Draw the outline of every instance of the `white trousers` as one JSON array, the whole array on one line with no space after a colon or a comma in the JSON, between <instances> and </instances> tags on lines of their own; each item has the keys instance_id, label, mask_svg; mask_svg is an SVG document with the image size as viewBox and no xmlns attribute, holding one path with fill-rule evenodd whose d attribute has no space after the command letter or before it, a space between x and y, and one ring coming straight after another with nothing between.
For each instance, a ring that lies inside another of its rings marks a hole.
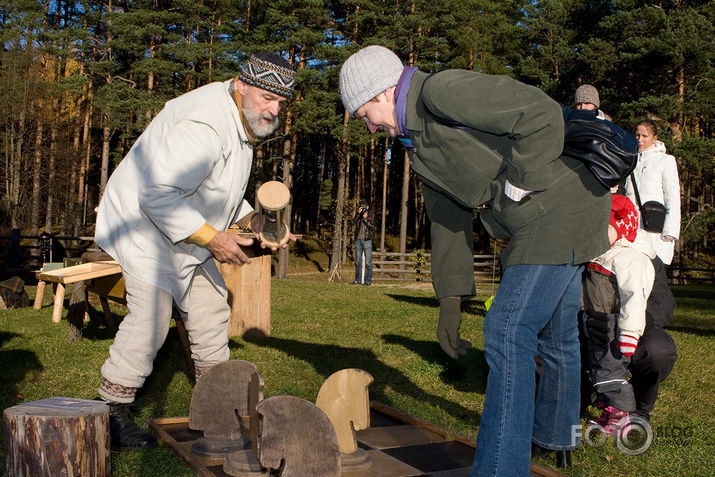
<instances>
[{"instance_id":1,"label":"white trousers","mask_svg":"<svg viewBox=\"0 0 715 477\"><path fill-rule=\"evenodd\" d=\"M142 282L124 273L127 303L129 312L120 325L113 343L109 349L110 356L101 368L102 376L113 384L134 388L140 388L152 371L154 358L163 344L169 331L173 302L173 298L170 292ZM230 315L230 308L228 304L228 294L224 283L214 283L201 267L197 267L190 288L188 313L182 315L188 335L192 358L197 365L208 365L220 363L229 359L230 351L228 345L228 323Z\"/></svg>"}]
</instances>

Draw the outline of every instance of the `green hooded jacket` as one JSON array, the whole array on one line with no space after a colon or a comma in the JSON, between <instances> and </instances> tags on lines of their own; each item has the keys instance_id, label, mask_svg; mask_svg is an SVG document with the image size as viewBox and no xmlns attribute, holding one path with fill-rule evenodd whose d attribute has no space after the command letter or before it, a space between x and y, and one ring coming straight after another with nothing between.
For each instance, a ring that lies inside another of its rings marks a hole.
<instances>
[{"instance_id":1,"label":"green hooded jacket","mask_svg":"<svg viewBox=\"0 0 715 477\"><path fill-rule=\"evenodd\" d=\"M519 82L506 76L487 75L465 70L447 70L430 76L418 71L413 76L407 98L406 113L406 128L415 148L408 150L412 168L422 181L426 209L431 222L433 282L437 296L474 296L472 245L473 210L481 206L480 219L493 239L510 239L501 256L503 269L515 264L579 264L589 261L609 248L607 229L610 207L610 192L600 184L580 161L561 155L564 138L564 120L560 106L539 89ZM533 192L516 203L503 193L506 179L516 187Z\"/></svg>"}]
</instances>

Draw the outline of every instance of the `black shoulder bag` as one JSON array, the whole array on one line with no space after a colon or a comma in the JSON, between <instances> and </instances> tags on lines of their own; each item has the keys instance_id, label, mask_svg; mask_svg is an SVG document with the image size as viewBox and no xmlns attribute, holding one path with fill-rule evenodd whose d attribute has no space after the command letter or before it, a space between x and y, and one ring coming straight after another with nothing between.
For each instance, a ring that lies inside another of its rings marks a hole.
<instances>
[{"instance_id":1,"label":"black shoulder bag","mask_svg":"<svg viewBox=\"0 0 715 477\"><path fill-rule=\"evenodd\" d=\"M662 232L665 220L666 210L665 206L659 202L655 201L649 201L643 204L642 205L634 175L632 173L630 177L633 187L638 207L641 212L641 217L644 229L649 232L660 233Z\"/></svg>"},{"instance_id":2,"label":"black shoulder bag","mask_svg":"<svg viewBox=\"0 0 715 477\"><path fill-rule=\"evenodd\" d=\"M596 117L597 112L588 110L571 110L562 105L565 123L565 138L563 154L583 162L602 186L609 188L614 187L626 179L629 174L634 170L637 159L637 141L634 135L625 131L614 123Z\"/></svg>"}]
</instances>

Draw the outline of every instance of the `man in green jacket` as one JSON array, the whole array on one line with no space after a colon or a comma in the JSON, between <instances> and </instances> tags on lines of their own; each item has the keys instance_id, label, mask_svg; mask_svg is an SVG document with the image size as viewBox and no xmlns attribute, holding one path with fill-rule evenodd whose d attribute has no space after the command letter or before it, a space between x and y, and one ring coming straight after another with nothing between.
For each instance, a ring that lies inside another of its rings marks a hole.
<instances>
[{"instance_id":1,"label":"man in green jacket","mask_svg":"<svg viewBox=\"0 0 715 477\"><path fill-rule=\"evenodd\" d=\"M564 122L560 106L538 89L506 77L461 70L448 70L429 75L412 68L405 68L397 56L385 47L369 46L350 56L340 70L340 90L343 103L351 116L364 121L371 132L386 131L406 146L414 172L421 178L426 209L431 222L433 284L440 306L437 334L441 348L453 359L465 354L472 344L460 338L461 302L475 295L472 252L473 209L481 207L480 220L493 238L510 240L502 254L503 278L484 323L485 355L490 369L474 464L469 475L528 476L531 442L545 449L565 452L579 445L572 426L578 425L580 362L577 321L581 290L581 264L608 249L607 224L610 196L580 161L561 156L564 138ZM534 404L535 366L533 356L542 356L542 368L537 399Z\"/></svg>"}]
</instances>

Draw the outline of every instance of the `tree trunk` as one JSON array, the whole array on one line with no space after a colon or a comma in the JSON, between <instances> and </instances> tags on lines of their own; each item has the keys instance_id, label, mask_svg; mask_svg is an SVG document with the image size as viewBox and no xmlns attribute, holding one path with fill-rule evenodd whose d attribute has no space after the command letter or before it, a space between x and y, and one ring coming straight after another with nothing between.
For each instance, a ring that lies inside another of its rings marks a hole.
<instances>
[{"instance_id":1,"label":"tree trunk","mask_svg":"<svg viewBox=\"0 0 715 477\"><path fill-rule=\"evenodd\" d=\"M90 132L92 124L91 118L93 109L93 83L90 77L89 83L83 121L82 143L84 147L84 153L80 168L76 200L75 235L79 235L80 228L86 224L87 193L89 168L91 152L91 145Z\"/></svg>"},{"instance_id":2,"label":"tree trunk","mask_svg":"<svg viewBox=\"0 0 715 477\"><path fill-rule=\"evenodd\" d=\"M343 212L345 189L345 164L347 160L349 144L347 140L347 126L349 119L349 115L346 109L344 114L343 137L338 157L338 186L336 202L336 207L334 227L331 256L330 265L329 282L337 281L341 283L341 268L342 230Z\"/></svg>"},{"instance_id":3,"label":"tree trunk","mask_svg":"<svg viewBox=\"0 0 715 477\"><path fill-rule=\"evenodd\" d=\"M388 147L388 139L385 139L385 148L383 168L382 201L381 229L380 250L381 252L385 252L385 241L386 221L387 199L388 168L388 158L391 154L391 153Z\"/></svg>"},{"instance_id":4,"label":"tree trunk","mask_svg":"<svg viewBox=\"0 0 715 477\"><path fill-rule=\"evenodd\" d=\"M109 411L107 405L99 401L58 397L21 404L8 408L4 411L6 463L5 467L6 475L13 476L40 476L47 475L92 476L101 477L111 475L111 460L109 430Z\"/></svg>"},{"instance_id":5,"label":"tree trunk","mask_svg":"<svg viewBox=\"0 0 715 477\"><path fill-rule=\"evenodd\" d=\"M283 183L287 186L289 190L292 190L293 180L293 165L296 152L295 141L292 141L288 135L290 130L292 120L291 111L286 111L286 122L284 130L286 138L283 142ZM289 252L290 242L286 248L280 248L278 252L278 260L277 279L283 279L287 278L287 273L289 258ZM289 230L291 229L292 203L291 199L285 209L284 221Z\"/></svg>"},{"instance_id":6,"label":"tree trunk","mask_svg":"<svg viewBox=\"0 0 715 477\"><path fill-rule=\"evenodd\" d=\"M53 224L54 204L56 185L56 166L57 144L57 136L60 114L60 99L55 101L55 108L53 121L50 127L50 142L48 168L47 206L45 224L45 232L52 233Z\"/></svg>"},{"instance_id":7,"label":"tree trunk","mask_svg":"<svg viewBox=\"0 0 715 477\"><path fill-rule=\"evenodd\" d=\"M408 155L406 151L404 151L404 159L403 163L404 165L402 187L400 218L400 253L406 253L406 248L408 213L409 183L410 183L410 164ZM400 265L400 269L404 269L404 265ZM397 275L402 279L402 274Z\"/></svg>"},{"instance_id":8,"label":"tree trunk","mask_svg":"<svg viewBox=\"0 0 715 477\"><path fill-rule=\"evenodd\" d=\"M323 137L321 148L321 152L319 166L319 170L317 188L318 193L317 196L316 211L316 215L315 230L318 231L320 227L321 204L320 202L323 183L324 171L326 161L327 145L327 139Z\"/></svg>"},{"instance_id":9,"label":"tree trunk","mask_svg":"<svg viewBox=\"0 0 715 477\"><path fill-rule=\"evenodd\" d=\"M43 124L38 115L36 130L35 150L33 167L32 180L33 187L32 194L32 202L30 234L36 236L39 232L39 226L40 192L41 181L40 177L42 161L42 152L41 154L43 131Z\"/></svg>"},{"instance_id":10,"label":"tree trunk","mask_svg":"<svg viewBox=\"0 0 715 477\"><path fill-rule=\"evenodd\" d=\"M101 165L100 172L100 191L99 198L101 199L108 180L109 158L110 145L111 133L110 129L107 125L109 117L107 113L103 115L105 124L103 128L102 145Z\"/></svg>"}]
</instances>

